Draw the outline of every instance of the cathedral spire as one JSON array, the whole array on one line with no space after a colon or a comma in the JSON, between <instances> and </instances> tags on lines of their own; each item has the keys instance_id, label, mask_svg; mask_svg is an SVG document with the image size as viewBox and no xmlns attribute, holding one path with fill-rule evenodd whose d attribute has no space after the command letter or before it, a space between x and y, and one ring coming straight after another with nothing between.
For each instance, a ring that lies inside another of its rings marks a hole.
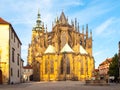
<instances>
[{"instance_id":1,"label":"cathedral spire","mask_svg":"<svg viewBox=\"0 0 120 90\"><path fill-rule=\"evenodd\" d=\"M61 24L67 24L68 20L67 20L63 11L62 12L60 16L59 20Z\"/></svg>"},{"instance_id":2,"label":"cathedral spire","mask_svg":"<svg viewBox=\"0 0 120 90\"><path fill-rule=\"evenodd\" d=\"M86 38L88 38L88 24L86 24Z\"/></svg>"},{"instance_id":3,"label":"cathedral spire","mask_svg":"<svg viewBox=\"0 0 120 90\"><path fill-rule=\"evenodd\" d=\"M77 32L77 18L75 18L75 29Z\"/></svg>"},{"instance_id":4,"label":"cathedral spire","mask_svg":"<svg viewBox=\"0 0 120 90\"><path fill-rule=\"evenodd\" d=\"M80 30L79 26L79 22L78 24L78 32L80 32L80 31L79 28Z\"/></svg>"},{"instance_id":5,"label":"cathedral spire","mask_svg":"<svg viewBox=\"0 0 120 90\"><path fill-rule=\"evenodd\" d=\"M46 34L47 32L47 24L46 26Z\"/></svg>"},{"instance_id":6,"label":"cathedral spire","mask_svg":"<svg viewBox=\"0 0 120 90\"><path fill-rule=\"evenodd\" d=\"M90 30L90 36L92 39L92 30Z\"/></svg>"},{"instance_id":7,"label":"cathedral spire","mask_svg":"<svg viewBox=\"0 0 120 90\"><path fill-rule=\"evenodd\" d=\"M82 32L84 35L84 24L82 27Z\"/></svg>"},{"instance_id":8,"label":"cathedral spire","mask_svg":"<svg viewBox=\"0 0 120 90\"><path fill-rule=\"evenodd\" d=\"M38 13L36 23L36 27L40 27L41 25L41 20L40 15L40 11L38 9Z\"/></svg>"}]
</instances>

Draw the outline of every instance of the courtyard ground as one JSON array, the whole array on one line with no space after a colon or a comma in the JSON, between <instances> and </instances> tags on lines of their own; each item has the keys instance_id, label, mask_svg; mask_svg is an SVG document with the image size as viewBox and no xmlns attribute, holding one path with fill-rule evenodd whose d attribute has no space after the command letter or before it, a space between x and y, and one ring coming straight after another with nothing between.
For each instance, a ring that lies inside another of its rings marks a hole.
<instances>
[{"instance_id":1,"label":"courtyard ground","mask_svg":"<svg viewBox=\"0 0 120 90\"><path fill-rule=\"evenodd\" d=\"M84 85L84 82L76 81L59 81L59 82L57 81L55 82L35 82L25 83L10 85L0 85L0 90L120 90L120 84L116 84L114 83L113 85L113 83L108 86L88 86Z\"/></svg>"}]
</instances>

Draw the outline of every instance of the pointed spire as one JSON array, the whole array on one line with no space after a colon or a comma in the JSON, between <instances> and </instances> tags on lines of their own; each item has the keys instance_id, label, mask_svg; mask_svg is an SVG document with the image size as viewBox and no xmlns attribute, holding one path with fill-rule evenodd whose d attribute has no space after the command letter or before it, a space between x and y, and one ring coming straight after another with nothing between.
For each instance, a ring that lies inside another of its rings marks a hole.
<instances>
[{"instance_id":1,"label":"pointed spire","mask_svg":"<svg viewBox=\"0 0 120 90\"><path fill-rule=\"evenodd\" d=\"M80 29L79 26L79 22L78 25L78 32L80 32L79 29Z\"/></svg>"},{"instance_id":2,"label":"pointed spire","mask_svg":"<svg viewBox=\"0 0 120 90\"><path fill-rule=\"evenodd\" d=\"M84 24L82 27L82 32L84 35Z\"/></svg>"},{"instance_id":3,"label":"pointed spire","mask_svg":"<svg viewBox=\"0 0 120 90\"><path fill-rule=\"evenodd\" d=\"M92 39L92 30L90 30L90 36Z\"/></svg>"},{"instance_id":4,"label":"pointed spire","mask_svg":"<svg viewBox=\"0 0 120 90\"><path fill-rule=\"evenodd\" d=\"M47 32L47 24L46 26L46 34Z\"/></svg>"},{"instance_id":5,"label":"pointed spire","mask_svg":"<svg viewBox=\"0 0 120 90\"><path fill-rule=\"evenodd\" d=\"M88 24L86 24L86 38L88 38Z\"/></svg>"},{"instance_id":6,"label":"pointed spire","mask_svg":"<svg viewBox=\"0 0 120 90\"><path fill-rule=\"evenodd\" d=\"M71 22L72 26L74 26L74 23L72 19Z\"/></svg>"},{"instance_id":7,"label":"pointed spire","mask_svg":"<svg viewBox=\"0 0 120 90\"><path fill-rule=\"evenodd\" d=\"M77 19L75 17L75 29L77 32Z\"/></svg>"},{"instance_id":8,"label":"pointed spire","mask_svg":"<svg viewBox=\"0 0 120 90\"><path fill-rule=\"evenodd\" d=\"M44 32L45 27L44 29L44 21L42 25L42 29Z\"/></svg>"},{"instance_id":9,"label":"pointed spire","mask_svg":"<svg viewBox=\"0 0 120 90\"><path fill-rule=\"evenodd\" d=\"M58 16L56 18L56 24L58 24L59 23Z\"/></svg>"},{"instance_id":10,"label":"pointed spire","mask_svg":"<svg viewBox=\"0 0 120 90\"><path fill-rule=\"evenodd\" d=\"M60 16L59 20L61 24L67 24L67 20L63 11L62 12Z\"/></svg>"},{"instance_id":11,"label":"pointed spire","mask_svg":"<svg viewBox=\"0 0 120 90\"><path fill-rule=\"evenodd\" d=\"M40 15L40 11L38 9L38 16L36 22L36 26L39 27L41 26L41 20Z\"/></svg>"}]
</instances>

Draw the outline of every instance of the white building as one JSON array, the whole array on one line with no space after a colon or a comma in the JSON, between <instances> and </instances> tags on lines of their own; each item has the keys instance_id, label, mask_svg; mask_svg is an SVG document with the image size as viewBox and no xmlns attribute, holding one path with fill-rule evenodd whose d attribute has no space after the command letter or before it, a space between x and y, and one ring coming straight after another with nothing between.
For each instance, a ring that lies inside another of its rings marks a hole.
<instances>
[{"instance_id":1,"label":"white building","mask_svg":"<svg viewBox=\"0 0 120 90\"><path fill-rule=\"evenodd\" d=\"M21 77L20 73L21 69L20 67L21 67L20 63L21 65L21 46L22 44L16 33L14 29L10 23L6 21L1 18L0 19L0 84L8 83L12 84L21 82L20 81L20 75Z\"/></svg>"},{"instance_id":2,"label":"white building","mask_svg":"<svg viewBox=\"0 0 120 90\"><path fill-rule=\"evenodd\" d=\"M29 65L25 66L23 68L23 78L24 82L28 82L32 80L33 76L32 78L33 72L33 68Z\"/></svg>"},{"instance_id":3,"label":"white building","mask_svg":"<svg viewBox=\"0 0 120 90\"><path fill-rule=\"evenodd\" d=\"M21 73L20 71L21 77L20 76L21 81L20 79L21 83L25 80L24 79L23 76L24 78L24 71L23 67L24 61L25 60L21 59L21 68L20 66L21 70Z\"/></svg>"}]
</instances>

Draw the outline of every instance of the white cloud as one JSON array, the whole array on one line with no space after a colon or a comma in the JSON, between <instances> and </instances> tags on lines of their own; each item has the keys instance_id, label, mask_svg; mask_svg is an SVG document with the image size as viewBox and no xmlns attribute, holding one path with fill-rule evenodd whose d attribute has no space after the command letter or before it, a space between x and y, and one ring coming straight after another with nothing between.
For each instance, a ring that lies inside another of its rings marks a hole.
<instances>
[{"instance_id":1,"label":"white cloud","mask_svg":"<svg viewBox=\"0 0 120 90\"><path fill-rule=\"evenodd\" d=\"M22 45L22 50L27 50L28 49L28 45Z\"/></svg>"},{"instance_id":2,"label":"white cloud","mask_svg":"<svg viewBox=\"0 0 120 90\"><path fill-rule=\"evenodd\" d=\"M76 17L77 17L80 22L80 24L90 23L94 21L95 19L96 21L100 19L98 18L101 17L108 13L116 7L114 4L112 8L111 6L106 4L105 2L105 4L101 3L97 3L97 1L93 1L95 0L91 1L88 5L88 3L85 3L84 7L85 6L84 8L79 10L79 11L78 13L78 9L76 13L72 13L74 14L71 16Z\"/></svg>"},{"instance_id":3,"label":"white cloud","mask_svg":"<svg viewBox=\"0 0 120 90\"><path fill-rule=\"evenodd\" d=\"M105 30L109 30L107 28L113 23L114 19L115 18L109 18L109 19L105 21L100 25L96 28L95 29L95 34L98 35L102 34Z\"/></svg>"},{"instance_id":4,"label":"white cloud","mask_svg":"<svg viewBox=\"0 0 120 90\"><path fill-rule=\"evenodd\" d=\"M69 1L65 2L62 4L64 7L73 6L83 6L85 4L81 1L77 1L73 0L74 1Z\"/></svg>"},{"instance_id":5,"label":"white cloud","mask_svg":"<svg viewBox=\"0 0 120 90\"><path fill-rule=\"evenodd\" d=\"M99 52L95 52L94 51L93 56L97 57L95 56L99 56L104 52L102 51L97 51Z\"/></svg>"}]
</instances>

